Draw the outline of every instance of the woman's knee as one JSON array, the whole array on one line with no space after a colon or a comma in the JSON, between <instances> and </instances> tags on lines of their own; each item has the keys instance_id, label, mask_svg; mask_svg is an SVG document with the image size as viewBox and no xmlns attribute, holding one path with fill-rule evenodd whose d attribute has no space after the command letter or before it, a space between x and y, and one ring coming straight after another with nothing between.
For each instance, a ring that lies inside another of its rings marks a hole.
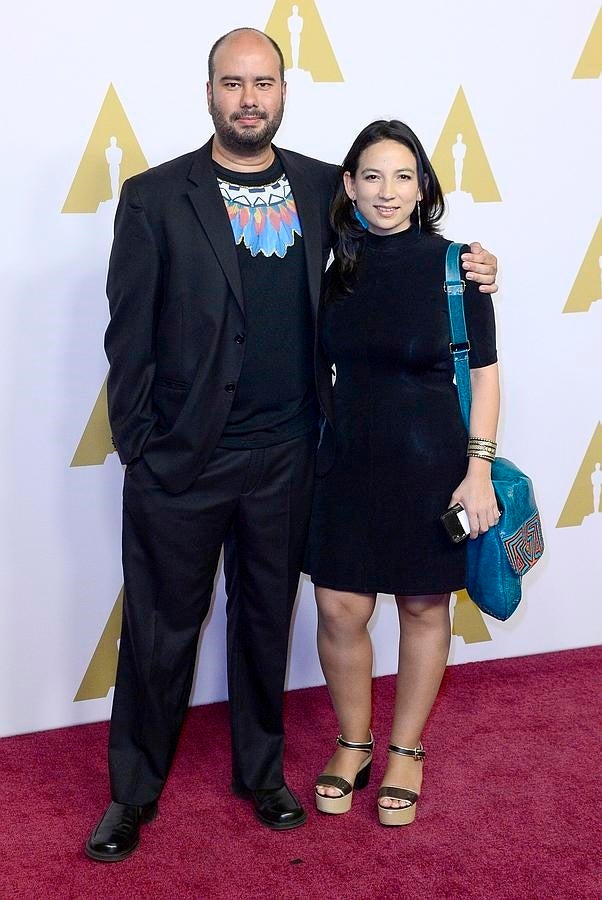
<instances>
[{"instance_id":1,"label":"woman's knee","mask_svg":"<svg viewBox=\"0 0 602 900\"><path fill-rule=\"evenodd\" d=\"M400 619L409 623L418 623L426 625L436 625L449 618L449 604L450 594L419 595L413 596L406 595L396 596Z\"/></svg>"},{"instance_id":2,"label":"woman's knee","mask_svg":"<svg viewBox=\"0 0 602 900\"><path fill-rule=\"evenodd\" d=\"M340 631L356 631L365 628L374 610L375 597L371 595L357 594L316 587L316 599L318 608L319 622L322 629Z\"/></svg>"}]
</instances>

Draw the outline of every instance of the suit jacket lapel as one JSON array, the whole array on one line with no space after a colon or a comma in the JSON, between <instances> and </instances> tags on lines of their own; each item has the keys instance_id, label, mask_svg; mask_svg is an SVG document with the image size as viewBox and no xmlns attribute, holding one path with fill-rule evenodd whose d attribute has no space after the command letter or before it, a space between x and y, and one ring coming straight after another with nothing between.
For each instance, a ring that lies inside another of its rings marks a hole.
<instances>
[{"instance_id":1,"label":"suit jacket lapel","mask_svg":"<svg viewBox=\"0 0 602 900\"><path fill-rule=\"evenodd\" d=\"M283 163L295 201L302 228L309 291L314 317L316 317L319 303L322 273L322 253L320 207L320 203L315 194L315 187L310 183L304 170L292 156L285 150L277 149L277 153Z\"/></svg>"},{"instance_id":2,"label":"suit jacket lapel","mask_svg":"<svg viewBox=\"0 0 602 900\"><path fill-rule=\"evenodd\" d=\"M212 163L211 151L212 139L197 151L188 177L195 185L188 193L198 218L227 278L231 289L242 311L244 312L244 300L236 247L233 237L232 229L218 185Z\"/></svg>"}]
</instances>

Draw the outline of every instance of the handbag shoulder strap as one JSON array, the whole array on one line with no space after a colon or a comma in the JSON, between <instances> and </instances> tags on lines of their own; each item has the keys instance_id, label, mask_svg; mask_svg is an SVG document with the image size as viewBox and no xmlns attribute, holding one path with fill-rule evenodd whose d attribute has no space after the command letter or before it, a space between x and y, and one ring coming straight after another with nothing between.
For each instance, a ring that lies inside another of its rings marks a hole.
<instances>
[{"instance_id":1,"label":"handbag shoulder strap","mask_svg":"<svg viewBox=\"0 0 602 900\"><path fill-rule=\"evenodd\" d=\"M461 277L459 260L461 251L464 245L460 243L451 243L447 249L446 260L445 289L447 294L450 328L450 351L453 357L457 388L462 417L467 431L469 427L471 400L471 390L470 373L468 357L470 349L470 344L468 340L465 321L463 296L465 284Z\"/></svg>"}]
</instances>

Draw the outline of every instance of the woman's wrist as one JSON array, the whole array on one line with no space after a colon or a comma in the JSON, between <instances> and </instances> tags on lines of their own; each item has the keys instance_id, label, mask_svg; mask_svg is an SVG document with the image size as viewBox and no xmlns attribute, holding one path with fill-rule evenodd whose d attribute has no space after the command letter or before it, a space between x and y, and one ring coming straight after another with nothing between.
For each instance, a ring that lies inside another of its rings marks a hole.
<instances>
[{"instance_id":1,"label":"woman's wrist","mask_svg":"<svg viewBox=\"0 0 602 900\"><path fill-rule=\"evenodd\" d=\"M478 477L484 480L491 480L491 461L478 457L470 456L468 459L467 475L473 477L473 476Z\"/></svg>"}]
</instances>

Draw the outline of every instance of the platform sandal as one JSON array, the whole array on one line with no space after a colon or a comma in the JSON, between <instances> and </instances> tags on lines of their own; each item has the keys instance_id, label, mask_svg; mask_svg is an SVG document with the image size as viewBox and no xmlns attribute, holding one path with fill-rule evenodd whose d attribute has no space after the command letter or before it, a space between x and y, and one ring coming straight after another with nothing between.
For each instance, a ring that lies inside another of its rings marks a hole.
<instances>
[{"instance_id":1,"label":"platform sandal","mask_svg":"<svg viewBox=\"0 0 602 900\"><path fill-rule=\"evenodd\" d=\"M390 826L397 826L410 824L415 818L418 797L417 793L408 789L391 786L382 786L378 793L378 812L380 824ZM390 743L388 750L397 754L414 758L418 762L423 762L425 758L425 750L421 743L417 748L404 748ZM383 807L380 802L384 798L395 800L404 801L406 805L396 808Z\"/></svg>"},{"instance_id":2,"label":"platform sandal","mask_svg":"<svg viewBox=\"0 0 602 900\"><path fill-rule=\"evenodd\" d=\"M315 798L317 809L322 812L332 814L340 814L348 812L351 807L354 789L361 789L367 786L370 777L374 744L374 738L370 731L370 742L355 742L347 741L340 734L336 740L337 745L343 748L368 753L367 757L362 763L352 784L342 777L324 773L320 775L316 781L315 792ZM341 793L337 796L325 796L317 792L319 787L328 787L335 788Z\"/></svg>"}]
</instances>

